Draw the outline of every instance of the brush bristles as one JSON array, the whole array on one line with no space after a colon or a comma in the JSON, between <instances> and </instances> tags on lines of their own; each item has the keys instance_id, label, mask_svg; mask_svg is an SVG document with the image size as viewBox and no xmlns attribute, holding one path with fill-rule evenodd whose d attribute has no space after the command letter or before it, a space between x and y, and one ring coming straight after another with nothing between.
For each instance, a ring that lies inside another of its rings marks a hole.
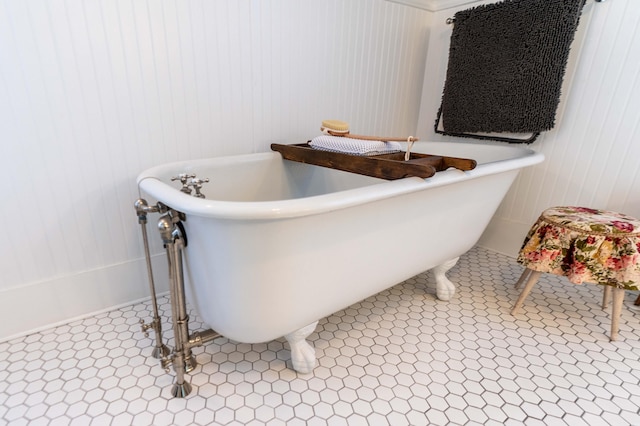
<instances>
[{"instance_id":1,"label":"brush bristles","mask_svg":"<svg viewBox=\"0 0 640 426\"><path fill-rule=\"evenodd\" d=\"M349 133L349 126L346 122L338 120L322 120L322 128L336 133Z\"/></svg>"}]
</instances>

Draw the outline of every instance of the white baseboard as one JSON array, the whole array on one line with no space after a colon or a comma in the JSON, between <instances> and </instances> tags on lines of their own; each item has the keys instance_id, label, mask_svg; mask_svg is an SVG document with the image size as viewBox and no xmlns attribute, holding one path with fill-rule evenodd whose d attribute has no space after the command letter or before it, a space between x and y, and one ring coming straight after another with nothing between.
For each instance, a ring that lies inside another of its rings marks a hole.
<instances>
[{"instance_id":1,"label":"white baseboard","mask_svg":"<svg viewBox=\"0 0 640 426\"><path fill-rule=\"evenodd\" d=\"M0 309L3 319L0 323L0 342L24 336L42 330L131 304L148 298L150 294L145 259L133 261L63 277L4 290L0 294ZM166 256L162 255L152 256L152 262L156 291L159 293L168 291L168 280Z\"/></svg>"}]
</instances>

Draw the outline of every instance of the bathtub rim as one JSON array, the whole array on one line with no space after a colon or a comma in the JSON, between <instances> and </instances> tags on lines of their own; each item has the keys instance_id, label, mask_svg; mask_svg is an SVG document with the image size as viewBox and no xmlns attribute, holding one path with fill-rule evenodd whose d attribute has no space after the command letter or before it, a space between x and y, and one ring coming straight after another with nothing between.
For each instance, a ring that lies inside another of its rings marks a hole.
<instances>
[{"instance_id":1,"label":"bathtub rim","mask_svg":"<svg viewBox=\"0 0 640 426\"><path fill-rule=\"evenodd\" d=\"M410 177L402 179L387 181L381 179L379 183L331 193L293 199L266 201L225 201L197 198L186 194L161 180L157 175L166 175L169 170L179 170L183 172L200 165L229 165L251 161L261 161L277 159L285 161L279 152L268 152L172 162L156 166L143 171L137 178L140 195L147 194L168 206L186 214L222 219L249 220L269 220L299 217L324 213L436 187L452 184L460 181L522 168L537 164L544 160L544 155L528 148L504 146L505 149L521 150L522 156L478 164L475 169L468 171L453 169L440 172L429 178Z\"/></svg>"}]
</instances>

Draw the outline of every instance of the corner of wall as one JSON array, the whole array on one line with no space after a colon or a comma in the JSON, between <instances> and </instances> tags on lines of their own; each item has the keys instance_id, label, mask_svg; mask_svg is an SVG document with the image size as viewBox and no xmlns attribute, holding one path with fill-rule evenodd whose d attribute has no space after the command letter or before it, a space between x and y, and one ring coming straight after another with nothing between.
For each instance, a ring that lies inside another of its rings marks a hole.
<instances>
[{"instance_id":1,"label":"corner of wall","mask_svg":"<svg viewBox=\"0 0 640 426\"><path fill-rule=\"evenodd\" d=\"M485 230L477 244L478 245L489 250L500 253L513 258L516 258L525 237L530 229L530 225L509 220L495 215Z\"/></svg>"}]
</instances>

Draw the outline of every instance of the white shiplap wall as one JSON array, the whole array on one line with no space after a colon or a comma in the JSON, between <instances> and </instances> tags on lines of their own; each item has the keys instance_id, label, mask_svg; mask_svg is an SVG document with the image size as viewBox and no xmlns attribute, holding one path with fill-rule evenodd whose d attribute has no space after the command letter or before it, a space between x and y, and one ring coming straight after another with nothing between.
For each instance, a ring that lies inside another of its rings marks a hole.
<instances>
[{"instance_id":1,"label":"white shiplap wall","mask_svg":"<svg viewBox=\"0 0 640 426\"><path fill-rule=\"evenodd\" d=\"M0 218L4 223L0 251L0 339L147 296L148 292L138 228L131 203L137 198L135 175L150 166L174 160L269 150L270 142L295 143L316 134L321 119L337 118L349 121L354 131L403 135L416 129L423 140L448 138L433 133L432 127L442 90L451 28L443 22L457 10L473 5L467 0L224 0L158 1L147 0L0 0ZM554 204L581 204L616 209L640 217L640 165L639 8L635 0L612 0L598 4L588 3L568 74L559 125L532 146L547 156L546 162L521 174L480 243L490 248L512 254L540 210ZM163 267L161 254L156 270L161 282ZM157 241L152 219L149 232Z\"/></svg>"},{"instance_id":2,"label":"white shiplap wall","mask_svg":"<svg viewBox=\"0 0 640 426\"><path fill-rule=\"evenodd\" d=\"M349 121L353 130L360 133L407 134L416 130L428 39L430 12L382 0L134 0L0 0L0 159L2 239L0 243L0 338L147 296L148 292L138 226L132 205L137 197L136 175L148 167L170 161L268 150L271 142L298 143L316 135L322 119L335 118ZM150 217L150 234L156 238L155 221ZM156 275L164 275L161 262Z\"/></svg>"},{"instance_id":3,"label":"white shiplap wall","mask_svg":"<svg viewBox=\"0 0 640 426\"><path fill-rule=\"evenodd\" d=\"M515 257L527 232L542 210L553 205L577 205L616 210L640 218L640 4L635 0L612 0L599 3L588 1L583 11L579 29L575 39L563 87L563 96L554 129L544 134L530 147L545 154L546 162L521 172L481 240L480 245ZM433 17L418 133L421 138L437 140L457 140L433 133L433 123L440 100L445 75L451 27L444 22L457 11L473 5L465 5L453 9L436 12Z\"/></svg>"}]
</instances>

